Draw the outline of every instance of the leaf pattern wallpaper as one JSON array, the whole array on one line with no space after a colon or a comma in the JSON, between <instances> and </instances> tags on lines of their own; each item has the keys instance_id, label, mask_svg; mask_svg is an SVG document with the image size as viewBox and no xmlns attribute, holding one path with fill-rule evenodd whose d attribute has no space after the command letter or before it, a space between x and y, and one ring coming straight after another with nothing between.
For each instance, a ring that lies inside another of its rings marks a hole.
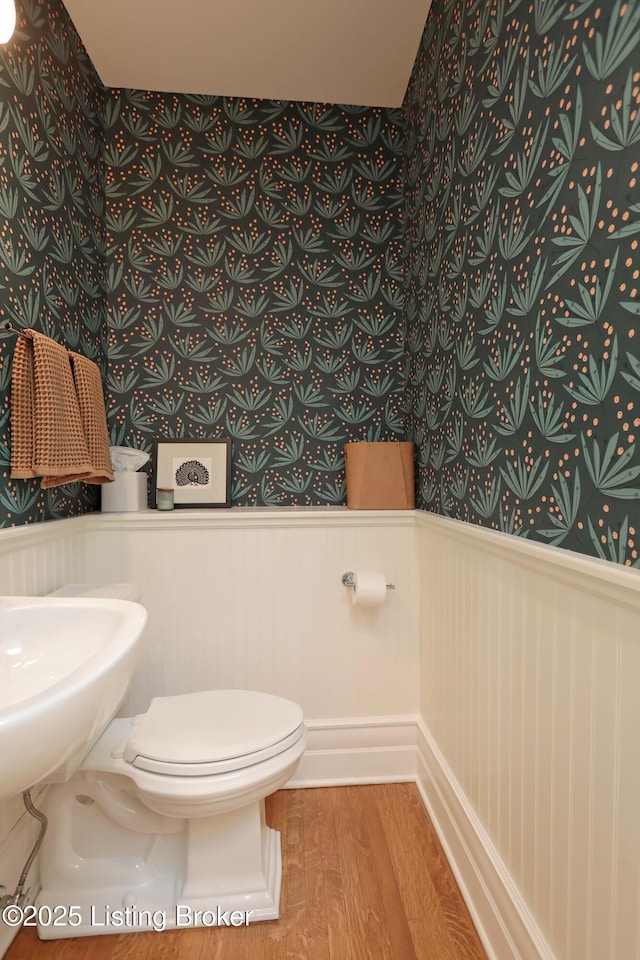
<instances>
[{"instance_id":1,"label":"leaf pattern wallpaper","mask_svg":"<svg viewBox=\"0 0 640 960\"><path fill-rule=\"evenodd\" d=\"M97 360L104 370L112 441L150 449L155 436L233 437L233 498L235 504L338 504L344 502L343 443L350 439L415 439L419 507L622 563L638 565L640 350L637 345L640 214L640 0L434 0L402 111L103 90L59 0L26 0L19 10L20 30L0 54L0 318L35 326ZM94 490L72 484L42 493L37 484L9 482L9 386L14 337L0 333L0 526L72 515L97 506Z\"/></svg>"},{"instance_id":2,"label":"leaf pattern wallpaper","mask_svg":"<svg viewBox=\"0 0 640 960\"><path fill-rule=\"evenodd\" d=\"M405 101L405 286L408 437L418 446L418 505L424 509L637 567L640 538L640 334L640 255L640 2L577 0L434 0Z\"/></svg>"},{"instance_id":3,"label":"leaf pattern wallpaper","mask_svg":"<svg viewBox=\"0 0 640 960\"><path fill-rule=\"evenodd\" d=\"M13 39L0 50L0 324L9 320L17 327L32 326L96 361L106 373L102 344L104 325L104 202L101 127L101 89L92 66L61 5L26 0L18 8L18 26ZM16 336L0 331L0 526L65 517L97 508L97 488L75 483L41 491L39 481L10 481L10 372Z\"/></svg>"},{"instance_id":4,"label":"leaf pattern wallpaper","mask_svg":"<svg viewBox=\"0 0 640 960\"><path fill-rule=\"evenodd\" d=\"M106 178L108 411L113 442L149 449L155 437L231 437L233 445L232 504L313 505L342 504L345 498L343 446L350 439L384 440L402 436L403 372L401 170L402 132L395 113L381 109L159 94L114 90L107 93L104 111Z\"/></svg>"}]
</instances>

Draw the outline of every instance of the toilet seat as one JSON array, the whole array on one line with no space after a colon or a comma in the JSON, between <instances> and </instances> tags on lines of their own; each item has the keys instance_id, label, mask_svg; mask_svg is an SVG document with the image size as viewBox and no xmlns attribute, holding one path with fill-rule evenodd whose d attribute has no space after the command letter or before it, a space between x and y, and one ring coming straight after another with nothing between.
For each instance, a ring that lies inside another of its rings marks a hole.
<instances>
[{"instance_id":1,"label":"toilet seat","mask_svg":"<svg viewBox=\"0 0 640 960\"><path fill-rule=\"evenodd\" d=\"M171 697L154 698L146 714L134 720L133 732L119 755L134 767L153 773L177 777L203 777L240 770L269 759L287 750L302 738L305 732L302 709L290 701L260 691L233 690L211 690Z\"/></svg>"}]
</instances>

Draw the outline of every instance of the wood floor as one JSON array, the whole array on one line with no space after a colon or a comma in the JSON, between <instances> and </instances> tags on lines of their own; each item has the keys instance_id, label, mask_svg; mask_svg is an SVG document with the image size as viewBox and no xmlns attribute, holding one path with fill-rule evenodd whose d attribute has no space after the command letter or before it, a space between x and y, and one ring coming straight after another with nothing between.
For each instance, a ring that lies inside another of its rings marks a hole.
<instances>
[{"instance_id":1,"label":"wood floor","mask_svg":"<svg viewBox=\"0 0 640 960\"><path fill-rule=\"evenodd\" d=\"M80 960L90 953L92 960L255 960L486 960L485 954L414 784L383 785L280 791L267 800L267 822L282 834L283 876L280 920L235 928L192 929L40 942L33 930L22 929L7 953L6 960Z\"/></svg>"}]
</instances>

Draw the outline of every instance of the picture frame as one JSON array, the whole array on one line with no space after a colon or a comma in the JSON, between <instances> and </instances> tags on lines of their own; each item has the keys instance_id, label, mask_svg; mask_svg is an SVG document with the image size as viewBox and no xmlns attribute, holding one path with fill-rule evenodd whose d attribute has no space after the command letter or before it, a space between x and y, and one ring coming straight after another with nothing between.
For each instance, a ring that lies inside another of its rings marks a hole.
<instances>
[{"instance_id":1,"label":"picture frame","mask_svg":"<svg viewBox=\"0 0 640 960\"><path fill-rule=\"evenodd\" d=\"M167 438L155 440L153 465L155 481L155 502L158 489L174 489L174 508L223 508L231 506L231 438L218 439Z\"/></svg>"}]
</instances>

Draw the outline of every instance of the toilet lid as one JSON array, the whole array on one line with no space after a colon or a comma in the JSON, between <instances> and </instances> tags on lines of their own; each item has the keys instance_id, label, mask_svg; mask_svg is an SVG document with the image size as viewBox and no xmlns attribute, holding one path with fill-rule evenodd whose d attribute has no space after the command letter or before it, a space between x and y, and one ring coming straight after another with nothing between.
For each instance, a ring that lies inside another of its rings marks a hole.
<instances>
[{"instance_id":1,"label":"toilet lid","mask_svg":"<svg viewBox=\"0 0 640 960\"><path fill-rule=\"evenodd\" d=\"M180 776L200 776L231 771L256 763L282 752L301 737L304 731L302 707L286 699L256 691L234 690L214 690L178 696L155 698L146 713L140 717L125 747L124 758L133 765L150 771Z\"/></svg>"}]
</instances>

